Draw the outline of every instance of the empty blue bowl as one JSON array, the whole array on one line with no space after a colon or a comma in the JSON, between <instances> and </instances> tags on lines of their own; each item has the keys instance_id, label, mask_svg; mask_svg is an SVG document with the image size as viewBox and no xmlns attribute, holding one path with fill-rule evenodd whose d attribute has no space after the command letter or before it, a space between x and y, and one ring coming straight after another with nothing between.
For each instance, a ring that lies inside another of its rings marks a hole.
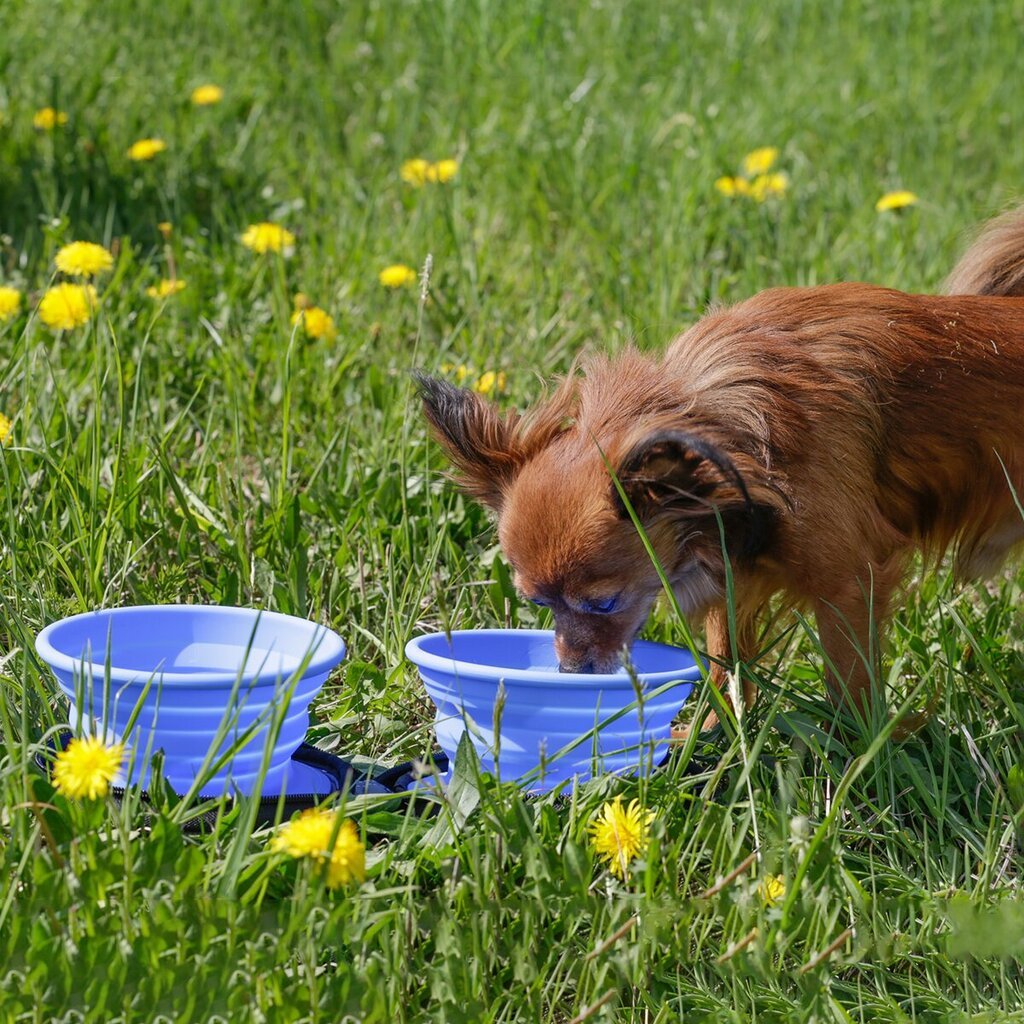
<instances>
[{"instance_id":1,"label":"empty blue bowl","mask_svg":"<svg viewBox=\"0 0 1024 1024\"><path fill-rule=\"evenodd\" d=\"M625 668L610 674L559 673L552 631L487 629L430 634L411 640L405 654L415 665L436 708L435 731L439 744L452 761L466 729L485 769L505 779L516 779L534 792L544 792L569 780L584 781L599 773L647 773L665 758L673 721L703 671L689 651L648 641L636 641L629 654L636 681ZM495 733L495 700L502 686L506 699Z\"/></svg>"},{"instance_id":2,"label":"empty blue bowl","mask_svg":"<svg viewBox=\"0 0 1024 1024\"><path fill-rule=\"evenodd\" d=\"M332 630L305 619L257 609L198 605L158 605L115 608L76 615L48 625L36 638L36 651L53 671L70 705L70 725L83 731L126 744L126 766L116 783L148 785L150 757L160 749L164 754L164 775L177 792L186 793L201 772L203 794L254 791L265 755L268 765L261 787L265 795L281 791L290 759L308 731L308 706L346 651L342 639ZM227 762L211 772L218 759L230 753Z\"/></svg>"}]
</instances>

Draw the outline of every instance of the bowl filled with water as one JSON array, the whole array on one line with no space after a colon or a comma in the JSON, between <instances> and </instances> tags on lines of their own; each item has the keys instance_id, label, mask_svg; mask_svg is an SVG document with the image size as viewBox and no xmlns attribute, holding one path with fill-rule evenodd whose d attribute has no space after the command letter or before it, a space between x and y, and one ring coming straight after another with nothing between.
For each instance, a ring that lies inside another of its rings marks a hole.
<instances>
[{"instance_id":1,"label":"bowl filled with water","mask_svg":"<svg viewBox=\"0 0 1024 1024\"><path fill-rule=\"evenodd\" d=\"M483 629L426 634L409 641L405 655L413 662L436 709L434 728L440 746L452 762L464 735L468 733L484 769L518 781L534 792L545 791L569 781L580 782L602 773L645 774L662 762L667 754L672 722L703 673L690 651L650 641L635 641L623 667L611 674L560 673L554 646L554 632L545 630Z\"/></svg>"}]
</instances>

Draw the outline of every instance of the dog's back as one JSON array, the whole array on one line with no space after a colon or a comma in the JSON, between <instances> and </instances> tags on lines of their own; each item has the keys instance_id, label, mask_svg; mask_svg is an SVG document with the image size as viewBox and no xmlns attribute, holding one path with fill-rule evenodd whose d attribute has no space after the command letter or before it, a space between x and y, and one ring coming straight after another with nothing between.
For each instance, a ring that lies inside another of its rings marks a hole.
<instances>
[{"instance_id":1,"label":"dog's back","mask_svg":"<svg viewBox=\"0 0 1024 1024\"><path fill-rule=\"evenodd\" d=\"M1018 211L983 234L950 278L953 288L970 286L981 294L915 295L857 283L769 290L707 317L677 339L666 354L666 368L691 395L695 414L713 424L730 423L740 451L753 455L793 503L792 544L804 544L816 535L817 564L830 548L873 551L878 561L914 545L938 556L955 542L958 571L968 577L993 572L1014 542L1024 539L1024 523L1014 503L1014 491L1024 496L1024 301L1016 296L1024 292L1024 213ZM802 554L790 550L781 557L803 561Z\"/></svg>"}]
</instances>

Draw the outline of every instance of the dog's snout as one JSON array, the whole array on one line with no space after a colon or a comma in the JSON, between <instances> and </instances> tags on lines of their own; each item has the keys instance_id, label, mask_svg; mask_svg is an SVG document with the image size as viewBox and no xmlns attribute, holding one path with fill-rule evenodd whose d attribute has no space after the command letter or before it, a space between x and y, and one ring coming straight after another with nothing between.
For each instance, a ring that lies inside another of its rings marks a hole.
<instances>
[{"instance_id":1,"label":"dog's snout","mask_svg":"<svg viewBox=\"0 0 1024 1024\"><path fill-rule=\"evenodd\" d=\"M588 661L580 665L568 665L563 662L559 664L559 673L580 673L589 674L594 672L594 665L593 661Z\"/></svg>"},{"instance_id":2,"label":"dog's snout","mask_svg":"<svg viewBox=\"0 0 1024 1024\"><path fill-rule=\"evenodd\" d=\"M594 616L577 616L575 620L556 624L554 647L560 672L567 673L590 674L615 673L619 665L622 640L617 631L613 631L606 635L601 635L602 631L608 632L608 623L602 618Z\"/></svg>"}]
</instances>

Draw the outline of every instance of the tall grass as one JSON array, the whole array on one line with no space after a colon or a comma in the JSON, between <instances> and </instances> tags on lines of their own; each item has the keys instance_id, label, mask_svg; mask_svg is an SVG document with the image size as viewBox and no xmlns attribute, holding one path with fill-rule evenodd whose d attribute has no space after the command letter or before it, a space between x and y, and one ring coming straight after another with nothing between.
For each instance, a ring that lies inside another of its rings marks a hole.
<instances>
[{"instance_id":1,"label":"tall grass","mask_svg":"<svg viewBox=\"0 0 1024 1024\"><path fill-rule=\"evenodd\" d=\"M1017 194L1024 162L1024 110L1013 93L1023 15L1019 3L849 3L500 5L482 0L137 4L8 0L0 36L0 281L26 291L24 312L0 327L0 409L15 423L0 451L0 793L0 956L4 1020L565 1021L1024 1019L1020 846L1024 827L1024 696L1019 574L959 593L943 575L917 581L895 623L887 669L892 703L938 704L929 726L907 743L831 732L812 625L779 620L755 665L763 697L735 729L706 735L646 784L600 779L567 796L528 797L479 777L467 763L433 819L405 799L344 798L368 843L368 881L332 892L304 865L272 854L243 801L199 836L178 827L190 812L159 791L153 806L68 803L33 762L64 710L31 645L40 627L65 614L120 602L207 601L268 607L328 622L346 638L350 655L315 707L312 737L322 747L386 765L430 752L429 706L402 647L420 629L545 621L515 598L486 516L446 484L411 397L410 367L506 371L508 405L523 406L583 348L659 347L713 301L733 301L768 286L861 278L917 291L938 288L966 232ZM92 324L57 336L34 313L58 246L77 237L105 243L118 253ZM652 846L623 883L599 869L585 834L600 803L619 791L656 810ZM719 196L712 184L758 145L778 145L789 194L764 204ZM237 240L247 225L268 218L298 234L294 257L254 257ZM310 341L289 322L297 290L328 310L340 324L336 341ZM456 181L414 190L398 178L403 159L459 157ZM429 294L381 288L376 274L394 261L420 268L430 256ZM876 215L874 201L890 188L912 188L921 202L902 214ZM164 137L169 149L149 165L129 162L125 150L142 136ZM161 304L143 291L173 266L188 288ZM37 133L31 114L47 104L69 112L67 128ZM227 90L221 105L193 109L190 89L211 80ZM663 608L648 635L681 644L684 627ZM778 875L786 892L767 903L764 882Z\"/></svg>"}]
</instances>

